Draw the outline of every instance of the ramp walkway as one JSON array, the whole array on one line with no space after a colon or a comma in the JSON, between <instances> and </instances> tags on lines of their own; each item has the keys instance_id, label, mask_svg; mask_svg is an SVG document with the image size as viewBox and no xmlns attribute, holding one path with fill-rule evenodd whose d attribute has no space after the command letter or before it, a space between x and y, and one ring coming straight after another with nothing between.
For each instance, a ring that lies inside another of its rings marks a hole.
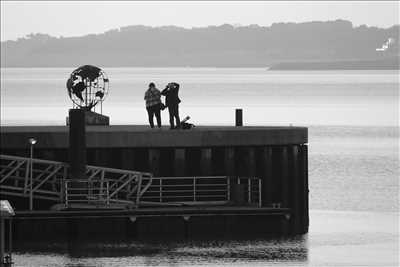
<instances>
[{"instance_id":1,"label":"ramp walkway","mask_svg":"<svg viewBox=\"0 0 400 267\"><path fill-rule=\"evenodd\" d=\"M80 205L84 205L102 207L115 203L139 205L140 199L152 183L152 174L149 173L87 165L86 170L86 179L78 180L68 178L69 166L68 164L61 162L38 159L33 159L15 156L4 155L0 155L0 194L13 196L24 197L38 199L50 200L65 205L65 207L72 207Z\"/></svg>"},{"instance_id":2,"label":"ramp walkway","mask_svg":"<svg viewBox=\"0 0 400 267\"><path fill-rule=\"evenodd\" d=\"M0 194L5 195L54 201L57 209L91 209L95 208L106 209L123 209L144 206L222 205L231 203L232 194L237 194L238 190L242 197L240 205L251 205L261 207L262 199L262 190L261 179L253 177L207 176L183 177L155 177L150 173L86 165L86 179L68 179L69 165L61 162L6 155L0 155Z\"/></svg>"}]
</instances>

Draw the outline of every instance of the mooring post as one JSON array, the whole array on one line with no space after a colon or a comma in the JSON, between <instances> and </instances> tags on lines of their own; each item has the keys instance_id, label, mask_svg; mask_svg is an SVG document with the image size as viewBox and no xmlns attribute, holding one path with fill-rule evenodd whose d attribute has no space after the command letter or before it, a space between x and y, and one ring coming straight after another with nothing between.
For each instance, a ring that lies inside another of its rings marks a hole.
<instances>
[{"instance_id":1,"label":"mooring post","mask_svg":"<svg viewBox=\"0 0 400 267\"><path fill-rule=\"evenodd\" d=\"M238 126L243 126L243 113L242 109L236 109L235 112L235 123L236 121L235 125Z\"/></svg>"}]
</instances>

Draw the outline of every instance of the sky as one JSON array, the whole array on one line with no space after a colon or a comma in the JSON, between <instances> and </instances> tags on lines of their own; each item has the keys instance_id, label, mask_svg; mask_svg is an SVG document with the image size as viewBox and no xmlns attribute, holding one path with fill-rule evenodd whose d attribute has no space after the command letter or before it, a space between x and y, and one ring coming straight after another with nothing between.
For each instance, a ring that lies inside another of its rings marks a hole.
<instances>
[{"instance_id":1,"label":"sky","mask_svg":"<svg viewBox=\"0 0 400 267\"><path fill-rule=\"evenodd\" d=\"M187 28L214 25L220 25L225 23L242 25L257 24L261 26L269 26L273 23L280 22L288 22L323 21L341 19L350 20L356 27L363 24L386 28L399 23L399 1L275 1L152 1L85 1L5 1L1 0L1 41L17 39L31 33L43 33L58 37L80 36L92 33L99 33L129 25L141 25L156 26L171 25L182 26Z\"/></svg>"}]
</instances>

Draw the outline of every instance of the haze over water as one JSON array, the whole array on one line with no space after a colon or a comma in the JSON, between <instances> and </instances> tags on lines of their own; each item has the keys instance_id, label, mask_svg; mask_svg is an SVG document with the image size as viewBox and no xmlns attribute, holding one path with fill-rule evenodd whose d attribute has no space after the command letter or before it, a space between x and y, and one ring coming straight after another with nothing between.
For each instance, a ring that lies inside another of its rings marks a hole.
<instances>
[{"instance_id":1,"label":"haze over water","mask_svg":"<svg viewBox=\"0 0 400 267\"><path fill-rule=\"evenodd\" d=\"M199 125L234 125L234 108L244 108L244 125L282 125L309 126L309 136L310 233L306 236L285 240L225 241L182 242L163 244L84 244L81 255L70 255L62 249L48 249L52 252L19 252L15 257L16 266L121 266L158 265L162 266L214 265L255 266L277 265L314 266L398 266L399 232L398 225L399 197L399 77L398 71L267 71L263 69L175 68L104 68L110 79L110 93L103 105L103 113L111 117L111 124L146 124L146 112L144 108L143 94L149 82L153 81L162 90L167 82L175 81L181 84L180 96L182 100L181 116L190 115L192 123ZM68 109L72 106L66 93L65 83L72 69L1 69L1 125L64 125ZM168 113L163 111L163 125L168 123ZM145 247L150 253L138 251L137 247ZM104 251L95 254L93 247Z\"/></svg>"}]
</instances>

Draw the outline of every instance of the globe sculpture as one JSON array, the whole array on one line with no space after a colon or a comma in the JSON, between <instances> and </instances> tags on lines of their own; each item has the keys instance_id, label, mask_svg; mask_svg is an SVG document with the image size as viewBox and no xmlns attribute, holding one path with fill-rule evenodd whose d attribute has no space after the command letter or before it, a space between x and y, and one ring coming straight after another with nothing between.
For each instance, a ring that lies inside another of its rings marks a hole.
<instances>
[{"instance_id":1,"label":"globe sculpture","mask_svg":"<svg viewBox=\"0 0 400 267\"><path fill-rule=\"evenodd\" d=\"M68 94L74 105L82 109L89 111L93 108L99 103L103 102L108 93L109 85L109 80L106 75L104 71L99 68L95 66L89 65L84 65L74 70L67 81L66 85L68 92Z\"/></svg>"}]
</instances>

